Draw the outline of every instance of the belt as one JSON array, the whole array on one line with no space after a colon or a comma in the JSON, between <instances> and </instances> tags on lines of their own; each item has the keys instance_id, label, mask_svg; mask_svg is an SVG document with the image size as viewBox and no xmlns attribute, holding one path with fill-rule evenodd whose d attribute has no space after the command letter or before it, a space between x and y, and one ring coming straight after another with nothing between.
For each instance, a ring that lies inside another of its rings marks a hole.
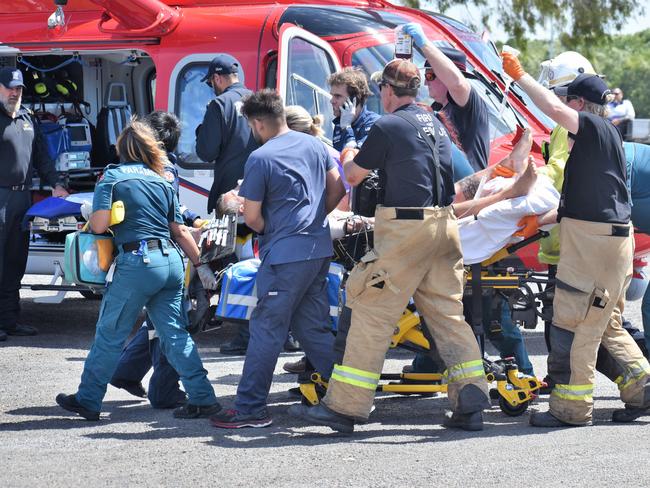
<instances>
[{"instance_id":1,"label":"belt","mask_svg":"<svg viewBox=\"0 0 650 488\"><path fill-rule=\"evenodd\" d=\"M122 244L122 247L125 252L129 252L139 250L141 243L141 241L135 241ZM159 249L162 247L160 239L150 239L145 241L148 249L149 250Z\"/></svg>"},{"instance_id":2,"label":"belt","mask_svg":"<svg viewBox=\"0 0 650 488\"><path fill-rule=\"evenodd\" d=\"M31 185L21 184L23 185L18 185L0 186L0 188L9 189L7 190L16 191L24 191L29 189Z\"/></svg>"},{"instance_id":3,"label":"belt","mask_svg":"<svg viewBox=\"0 0 650 488\"><path fill-rule=\"evenodd\" d=\"M395 220L424 220L424 209L410 208L395 208Z\"/></svg>"}]
</instances>

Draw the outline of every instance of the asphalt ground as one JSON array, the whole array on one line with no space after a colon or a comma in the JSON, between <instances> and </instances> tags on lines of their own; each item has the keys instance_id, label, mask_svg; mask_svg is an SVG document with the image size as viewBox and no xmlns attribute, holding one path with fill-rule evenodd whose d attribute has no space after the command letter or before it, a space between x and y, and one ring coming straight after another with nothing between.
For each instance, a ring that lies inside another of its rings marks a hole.
<instances>
[{"instance_id":1,"label":"asphalt ground","mask_svg":"<svg viewBox=\"0 0 650 488\"><path fill-rule=\"evenodd\" d=\"M269 428L226 431L215 429L205 420L175 420L169 410L154 410L144 401L109 386L100 422L87 422L60 409L53 400L58 392L75 393L92 336L100 303L73 293L61 305L36 304L30 298L46 292L25 292L23 323L39 326L40 335L28 338L12 337L0 347L0 487L81 486L273 486L277 487L500 486L650 486L650 416L625 426L609 422L613 409L622 407L616 387L600 374L597 379L595 426L554 430L529 427L528 413L516 418L504 416L496 405L485 414L485 431L475 433L447 430L440 425L448 402L444 396L433 398L379 394L369 423L357 426L354 436L340 436L326 428L298 425L287 413L287 408L297 401L286 391L294 385L295 376L282 373L282 363L298 359L300 353L284 354L278 363L269 402L274 424ZM232 326L197 335L200 353L221 402L231 406L243 365L243 358L220 355L217 348L234 334ZM545 350L542 329L524 332L538 377L545 376ZM384 371L397 372L410 361L411 353L396 350L389 352ZM625 316L640 325L640 302L629 304ZM529 409L547 410L547 397L542 397ZM44 281L42 277L27 277L24 282Z\"/></svg>"}]
</instances>

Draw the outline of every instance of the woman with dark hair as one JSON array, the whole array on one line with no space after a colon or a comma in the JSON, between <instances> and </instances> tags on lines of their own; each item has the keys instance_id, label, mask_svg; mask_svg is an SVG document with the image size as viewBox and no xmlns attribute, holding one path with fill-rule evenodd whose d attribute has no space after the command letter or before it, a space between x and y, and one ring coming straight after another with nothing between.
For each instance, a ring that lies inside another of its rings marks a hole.
<instances>
[{"instance_id":1,"label":"woman with dark hair","mask_svg":"<svg viewBox=\"0 0 650 488\"><path fill-rule=\"evenodd\" d=\"M112 201L124 201L125 215L123 222L113 226L114 240L119 252L114 264L114 272L103 299L98 320L95 341L87 358L77 393L72 395L60 394L56 397L57 403L66 410L77 413L88 420L98 420L107 385L117 365L122 347L138 316L145 305L160 337L164 353L171 364L179 374L189 398L188 403L175 410L174 416L178 418L194 418L212 415L221 409L198 354L197 348L186 329L186 319L182 311L183 261L171 238L183 249L192 263L199 264L199 251L187 228L183 225L177 198L171 185L163 178L167 157L149 125L135 120L119 135L116 147L121 163L107 167L102 179L96 186L89 223L93 233L103 233L109 229ZM196 268L205 287L214 288L216 284L214 275L206 264Z\"/></svg>"}]
</instances>

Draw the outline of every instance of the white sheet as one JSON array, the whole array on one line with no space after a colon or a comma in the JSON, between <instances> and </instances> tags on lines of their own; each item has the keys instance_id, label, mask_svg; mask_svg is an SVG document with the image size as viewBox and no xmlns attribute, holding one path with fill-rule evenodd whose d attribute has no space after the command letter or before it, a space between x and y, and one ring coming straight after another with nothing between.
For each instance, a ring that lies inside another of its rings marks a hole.
<instances>
[{"instance_id":1,"label":"white sheet","mask_svg":"<svg viewBox=\"0 0 650 488\"><path fill-rule=\"evenodd\" d=\"M522 240L512 236L518 229L517 222L525 216L533 214L539 215L558 207L560 195L554 187L550 179L543 175L539 175L536 184L529 195L499 202L481 210L477 216L464 218L459 220L459 228L461 243L465 264L472 264L481 262L494 254L508 244ZM506 179L499 177L488 182L483 189L484 194L501 188L510 182ZM544 228L552 228L552 224Z\"/></svg>"}]
</instances>

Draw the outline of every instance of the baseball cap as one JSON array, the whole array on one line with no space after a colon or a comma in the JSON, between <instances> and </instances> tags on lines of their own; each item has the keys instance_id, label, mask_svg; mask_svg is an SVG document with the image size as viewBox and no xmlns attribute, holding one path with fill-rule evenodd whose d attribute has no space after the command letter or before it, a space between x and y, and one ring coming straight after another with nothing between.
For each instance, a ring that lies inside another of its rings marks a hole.
<instances>
[{"instance_id":1,"label":"baseball cap","mask_svg":"<svg viewBox=\"0 0 650 488\"><path fill-rule=\"evenodd\" d=\"M5 67L0 70L0 82L7 88L14 88L20 86L25 88L22 72L17 68L9 67Z\"/></svg>"},{"instance_id":2,"label":"baseball cap","mask_svg":"<svg viewBox=\"0 0 650 488\"><path fill-rule=\"evenodd\" d=\"M465 54L461 51L455 48L451 47L439 47L439 50L448 58L462 71L467 71L467 58ZM424 67L426 68L431 68L430 62L426 61Z\"/></svg>"},{"instance_id":3,"label":"baseball cap","mask_svg":"<svg viewBox=\"0 0 650 488\"><path fill-rule=\"evenodd\" d=\"M421 75L416 65L410 61L405 59L394 59L387 64L382 71L378 71L372 74L371 80L379 84L389 84L395 87L415 89L421 87Z\"/></svg>"},{"instance_id":4,"label":"baseball cap","mask_svg":"<svg viewBox=\"0 0 650 488\"><path fill-rule=\"evenodd\" d=\"M570 84L553 88L557 96L576 96L584 98L590 102L602 105L606 104L606 96L610 94L610 90L608 89L607 85L603 79L597 75L592 74L582 73L575 78Z\"/></svg>"},{"instance_id":5,"label":"baseball cap","mask_svg":"<svg viewBox=\"0 0 650 488\"><path fill-rule=\"evenodd\" d=\"M213 59L210 63L207 73L201 81L204 82L211 78L215 74L223 75L224 74L233 74L238 73L240 65L238 61L233 57L227 54L219 54L213 58Z\"/></svg>"}]
</instances>

